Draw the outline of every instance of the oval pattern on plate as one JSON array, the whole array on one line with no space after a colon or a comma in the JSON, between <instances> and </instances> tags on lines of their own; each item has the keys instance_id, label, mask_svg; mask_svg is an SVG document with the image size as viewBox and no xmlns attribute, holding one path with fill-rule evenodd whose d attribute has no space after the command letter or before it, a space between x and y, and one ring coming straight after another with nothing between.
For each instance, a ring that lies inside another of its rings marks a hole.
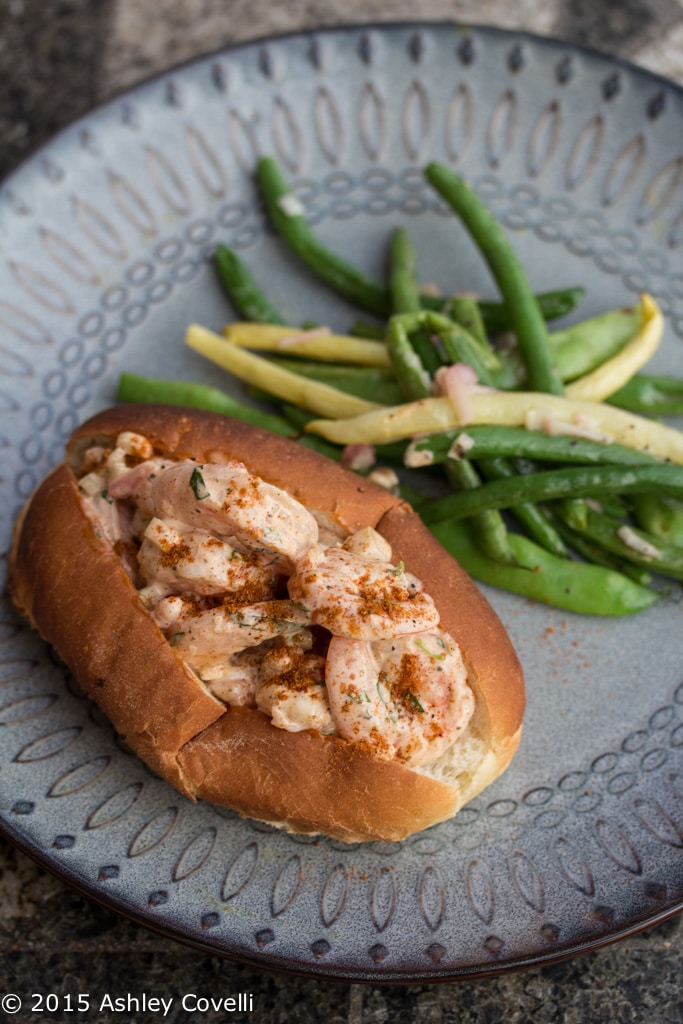
<instances>
[{"instance_id":1,"label":"oval pattern on plate","mask_svg":"<svg viewBox=\"0 0 683 1024\"><path fill-rule=\"evenodd\" d=\"M636 222L640 225L645 225L656 219L669 206L680 191L683 180L683 155L671 161L661 169L653 179L645 185L636 216Z\"/></svg>"},{"instance_id":2,"label":"oval pattern on plate","mask_svg":"<svg viewBox=\"0 0 683 1024\"><path fill-rule=\"evenodd\" d=\"M36 738L24 745L14 758L14 762L27 763L45 760L62 752L78 739L83 729L79 726L74 726L56 730Z\"/></svg>"},{"instance_id":3,"label":"oval pattern on plate","mask_svg":"<svg viewBox=\"0 0 683 1024\"><path fill-rule=\"evenodd\" d=\"M511 90L507 90L500 98L489 119L486 137L486 149L487 161L492 168L498 169L510 151L515 141L518 122L518 102L515 93Z\"/></svg>"},{"instance_id":4,"label":"oval pattern on plate","mask_svg":"<svg viewBox=\"0 0 683 1024\"><path fill-rule=\"evenodd\" d=\"M271 898L271 916L279 916L290 907L303 881L302 865L300 856L296 854L287 859L278 873L274 883Z\"/></svg>"},{"instance_id":5,"label":"oval pattern on plate","mask_svg":"<svg viewBox=\"0 0 683 1024\"><path fill-rule=\"evenodd\" d=\"M490 924L493 918L495 910L495 894L491 872L487 864L479 858L475 858L468 863L465 876L466 891L471 910L486 924Z\"/></svg>"},{"instance_id":6,"label":"oval pattern on plate","mask_svg":"<svg viewBox=\"0 0 683 1024\"><path fill-rule=\"evenodd\" d=\"M362 144L369 159L373 162L377 162L383 155L387 140L387 129L385 104L379 91L373 82L367 82L362 91L359 107L359 131Z\"/></svg>"},{"instance_id":7,"label":"oval pattern on plate","mask_svg":"<svg viewBox=\"0 0 683 1024\"><path fill-rule=\"evenodd\" d=\"M393 868L384 867L379 870L373 882L369 897L371 918L377 931L382 933L389 924L395 911L397 894Z\"/></svg>"},{"instance_id":8,"label":"oval pattern on plate","mask_svg":"<svg viewBox=\"0 0 683 1024\"><path fill-rule=\"evenodd\" d=\"M245 119L239 109L231 108L228 112L228 137L231 148L240 169L245 173L250 175L253 171L259 156L259 151L253 124Z\"/></svg>"},{"instance_id":9,"label":"oval pattern on plate","mask_svg":"<svg viewBox=\"0 0 683 1024\"><path fill-rule=\"evenodd\" d=\"M58 798L69 796L82 791L98 779L110 764L112 759L108 756L104 755L82 763L66 771L55 780L48 791L46 796Z\"/></svg>"},{"instance_id":10,"label":"oval pattern on plate","mask_svg":"<svg viewBox=\"0 0 683 1024\"><path fill-rule=\"evenodd\" d=\"M216 198L223 198L227 192L227 177L217 153L201 131L194 125L188 125L186 129L185 140L191 164L202 184L209 194Z\"/></svg>"},{"instance_id":11,"label":"oval pattern on plate","mask_svg":"<svg viewBox=\"0 0 683 1024\"><path fill-rule=\"evenodd\" d=\"M445 134L445 149L448 159L455 163L463 158L472 140L474 120L474 106L471 89L466 83L460 83L456 89L449 104L446 115Z\"/></svg>"},{"instance_id":12,"label":"oval pattern on plate","mask_svg":"<svg viewBox=\"0 0 683 1024\"><path fill-rule=\"evenodd\" d=\"M554 850L561 873L568 883L578 891L588 896L593 896L595 892L595 880L593 872L580 850L571 842L564 837L559 837L554 843Z\"/></svg>"},{"instance_id":13,"label":"oval pattern on plate","mask_svg":"<svg viewBox=\"0 0 683 1024\"><path fill-rule=\"evenodd\" d=\"M430 99L422 83L415 79L409 86L405 96L402 114L402 131L404 147L408 158L413 161L420 161L424 159L426 147L430 137L431 117Z\"/></svg>"},{"instance_id":14,"label":"oval pattern on plate","mask_svg":"<svg viewBox=\"0 0 683 1024\"><path fill-rule=\"evenodd\" d=\"M22 309L9 302L0 301L0 327L11 332L20 342L39 347L45 347L54 343L54 339L44 324Z\"/></svg>"},{"instance_id":15,"label":"oval pattern on plate","mask_svg":"<svg viewBox=\"0 0 683 1024\"><path fill-rule=\"evenodd\" d=\"M92 206L90 202L80 197L74 197L72 205L73 217L89 239L104 253L120 260L126 259L127 249L118 231L109 218Z\"/></svg>"},{"instance_id":16,"label":"oval pattern on plate","mask_svg":"<svg viewBox=\"0 0 683 1024\"><path fill-rule=\"evenodd\" d=\"M129 224L145 235L155 237L158 233L158 226L150 206L137 187L136 188L123 174L109 170L107 177L109 188L119 210Z\"/></svg>"},{"instance_id":17,"label":"oval pattern on plate","mask_svg":"<svg viewBox=\"0 0 683 1024\"><path fill-rule=\"evenodd\" d=\"M226 873L221 890L221 900L228 901L243 891L250 881L256 868L259 852L258 843L252 842L238 853L231 863Z\"/></svg>"},{"instance_id":18,"label":"oval pattern on plate","mask_svg":"<svg viewBox=\"0 0 683 1024\"><path fill-rule=\"evenodd\" d=\"M585 183L597 167L601 154L605 130L604 118L600 114L596 114L583 127L577 136L566 163L565 180L566 186L569 191L576 190Z\"/></svg>"},{"instance_id":19,"label":"oval pattern on plate","mask_svg":"<svg viewBox=\"0 0 683 1024\"><path fill-rule=\"evenodd\" d=\"M276 96L272 114L272 136L277 154L290 173L295 174L300 170L302 161L302 133L296 117L290 104L280 96Z\"/></svg>"},{"instance_id":20,"label":"oval pattern on plate","mask_svg":"<svg viewBox=\"0 0 683 1024\"><path fill-rule=\"evenodd\" d=\"M324 925L329 927L339 918L343 911L347 895L348 881L347 871L343 865L336 864L328 874L322 889L320 904L321 918Z\"/></svg>"},{"instance_id":21,"label":"oval pattern on plate","mask_svg":"<svg viewBox=\"0 0 683 1024\"><path fill-rule=\"evenodd\" d=\"M124 817L131 809L139 797L142 790L142 783L132 783L108 797L88 816L84 828L89 829L105 828Z\"/></svg>"},{"instance_id":22,"label":"oval pattern on plate","mask_svg":"<svg viewBox=\"0 0 683 1024\"><path fill-rule=\"evenodd\" d=\"M342 116L337 102L332 92L324 87L320 87L315 94L313 113L316 139L321 151L329 163L336 166L342 162L344 150L344 126Z\"/></svg>"},{"instance_id":23,"label":"oval pattern on plate","mask_svg":"<svg viewBox=\"0 0 683 1024\"><path fill-rule=\"evenodd\" d=\"M0 725L6 726L25 721L41 714L49 709L58 699L57 694L40 694L33 696L23 697L4 704L0 706ZM27 760L16 755L15 760Z\"/></svg>"},{"instance_id":24,"label":"oval pattern on plate","mask_svg":"<svg viewBox=\"0 0 683 1024\"><path fill-rule=\"evenodd\" d=\"M616 157L606 173L603 184L601 198L604 205L612 205L622 200L634 183L642 165L646 152L646 143L645 138L642 134L638 134L628 142Z\"/></svg>"},{"instance_id":25,"label":"oval pattern on plate","mask_svg":"<svg viewBox=\"0 0 683 1024\"><path fill-rule=\"evenodd\" d=\"M543 913L545 902L545 889L542 879L534 862L526 853L518 850L513 852L508 859L508 868L513 882L517 891L527 905L538 913Z\"/></svg>"},{"instance_id":26,"label":"oval pattern on plate","mask_svg":"<svg viewBox=\"0 0 683 1024\"><path fill-rule=\"evenodd\" d=\"M172 880L177 882L189 877L203 867L212 854L216 840L217 830L211 827L203 830L191 839L182 850L172 870Z\"/></svg>"},{"instance_id":27,"label":"oval pattern on plate","mask_svg":"<svg viewBox=\"0 0 683 1024\"><path fill-rule=\"evenodd\" d=\"M442 923L446 907L446 900L444 883L440 871L434 865L428 865L422 872L418 881L418 898L421 914L431 931L436 931Z\"/></svg>"},{"instance_id":28,"label":"oval pattern on plate","mask_svg":"<svg viewBox=\"0 0 683 1024\"><path fill-rule=\"evenodd\" d=\"M150 178L159 195L174 212L181 216L187 216L191 211L191 204L186 185L165 154L156 147L149 145L145 147L145 159ZM153 225L146 230L154 231L153 221L150 212L149 217ZM139 202L142 197L137 197ZM139 227L141 221L137 221Z\"/></svg>"},{"instance_id":29,"label":"oval pattern on plate","mask_svg":"<svg viewBox=\"0 0 683 1024\"><path fill-rule=\"evenodd\" d=\"M595 836L598 843L601 848L617 866L631 873L638 875L642 873L642 861L636 850L626 834L622 826L617 822L601 818L595 822Z\"/></svg>"},{"instance_id":30,"label":"oval pattern on plate","mask_svg":"<svg viewBox=\"0 0 683 1024\"><path fill-rule=\"evenodd\" d=\"M171 832L176 822L178 815L178 807L168 807L158 813L141 827L128 846L128 856L132 858L144 855L159 845Z\"/></svg>"},{"instance_id":31,"label":"oval pattern on plate","mask_svg":"<svg viewBox=\"0 0 683 1024\"><path fill-rule=\"evenodd\" d=\"M66 272L77 281L90 286L95 286L101 283L100 278L92 263L88 257L70 241L57 232L43 227L40 233L46 251L60 269Z\"/></svg>"},{"instance_id":32,"label":"oval pattern on plate","mask_svg":"<svg viewBox=\"0 0 683 1024\"><path fill-rule=\"evenodd\" d=\"M9 266L15 280L29 298L53 313L57 313L62 315L73 314L75 309L72 299L66 291L51 278L26 263L10 260Z\"/></svg>"},{"instance_id":33,"label":"oval pattern on plate","mask_svg":"<svg viewBox=\"0 0 683 1024\"><path fill-rule=\"evenodd\" d=\"M555 152L559 141L561 128L561 109L557 100L552 100L541 113L531 133L527 146L527 172L531 177L535 177L543 173Z\"/></svg>"},{"instance_id":34,"label":"oval pattern on plate","mask_svg":"<svg viewBox=\"0 0 683 1024\"><path fill-rule=\"evenodd\" d=\"M683 829L661 805L657 800L639 798L633 801L633 810L640 823L654 836L661 842L672 847L683 848Z\"/></svg>"}]
</instances>

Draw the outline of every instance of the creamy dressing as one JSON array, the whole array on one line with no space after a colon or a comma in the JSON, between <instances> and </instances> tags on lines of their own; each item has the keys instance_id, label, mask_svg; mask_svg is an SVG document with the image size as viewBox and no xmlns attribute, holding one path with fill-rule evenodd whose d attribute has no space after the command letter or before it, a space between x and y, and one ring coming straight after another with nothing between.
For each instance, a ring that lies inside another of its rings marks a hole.
<instances>
[{"instance_id":1,"label":"creamy dressing","mask_svg":"<svg viewBox=\"0 0 683 1024\"><path fill-rule=\"evenodd\" d=\"M474 701L457 643L439 627L439 613L420 580L392 560L390 544L370 526L345 537L319 525L323 521L290 495L254 475L239 461L201 463L160 457L146 438L130 432L119 435L114 449L92 448L86 454L86 471L78 483L86 508L98 531L115 547L153 619L184 663L216 697L227 704L261 708L276 727L292 731L313 729L372 747L378 756L421 767L437 759L463 732L473 713Z\"/></svg>"}]
</instances>

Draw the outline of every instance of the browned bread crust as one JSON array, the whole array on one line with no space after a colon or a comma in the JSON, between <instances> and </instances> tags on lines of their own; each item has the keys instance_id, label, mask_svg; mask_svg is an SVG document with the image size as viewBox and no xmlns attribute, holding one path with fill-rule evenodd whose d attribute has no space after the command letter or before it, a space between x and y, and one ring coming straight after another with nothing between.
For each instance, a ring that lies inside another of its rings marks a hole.
<instances>
[{"instance_id":1,"label":"browned bread crust","mask_svg":"<svg viewBox=\"0 0 683 1024\"><path fill-rule=\"evenodd\" d=\"M17 607L54 648L86 692L104 711L128 745L154 770L186 795L229 806L248 816L277 823L295 831L319 832L349 841L379 839L396 840L451 816L505 768L519 742L524 704L524 684L520 665L504 628L484 597L405 502L301 445L246 424L211 413L161 406L120 406L98 414L76 430L67 447L67 459L36 490L17 523L9 564L9 590ZM80 499L75 477L87 448L98 443L110 444L125 429L147 436L160 453L206 461L241 459L253 473L284 489L308 507L320 511L348 532L372 525L390 541L395 559L422 580L440 611L442 624L461 646L477 701L477 721L486 749L480 764L457 785L373 756L369 749L310 730L294 734L275 727L262 712L241 708L226 709L181 662L147 612L110 544L99 536Z\"/></svg>"}]
</instances>

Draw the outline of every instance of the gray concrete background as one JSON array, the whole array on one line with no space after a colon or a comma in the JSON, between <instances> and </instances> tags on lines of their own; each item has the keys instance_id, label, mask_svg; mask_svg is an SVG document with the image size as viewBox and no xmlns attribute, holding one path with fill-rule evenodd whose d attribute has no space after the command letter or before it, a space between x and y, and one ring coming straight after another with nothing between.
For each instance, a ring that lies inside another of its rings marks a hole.
<instances>
[{"instance_id":1,"label":"gray concrete background","mask_svg":"<svg viewBox=\"0 0 683 1024\"><path fill-rule=\"evenodd\" d=\"M0 841L0 991L29 996L32 992L93 993L93 1003L107 992L202 992L218 996L250 991L254 997L254 1014L229 1014L229 1019L272 1023L325 1021L331 1024L375 1024L411 1022L422 1024L526 1024L604 1022L683 1023L681 917L593 953L564 963L474 982L431 986L362 986L285 977L236 965L189 950L128 923L87 901ZM230 43L303 28L417 17L430 21L444 18L523 29L581 43L628 59L683 83L683 0L517 0L423 0L419 6L408 0L293 0L285 4L259 0L0 0L0 178L62 127L100 102L156 72ZM191 1018L209 1024L228 1019L226 1014L210 1012ZM126 1020L126 1015L108 1012L87 1018L104 1022ZM22 1014L6 1021L75 1019ZM158 1018L142 1014L129 1019L144 1021ZM190 1021L186 1014L165 1019Z\"/></svg>"}]
</instances>

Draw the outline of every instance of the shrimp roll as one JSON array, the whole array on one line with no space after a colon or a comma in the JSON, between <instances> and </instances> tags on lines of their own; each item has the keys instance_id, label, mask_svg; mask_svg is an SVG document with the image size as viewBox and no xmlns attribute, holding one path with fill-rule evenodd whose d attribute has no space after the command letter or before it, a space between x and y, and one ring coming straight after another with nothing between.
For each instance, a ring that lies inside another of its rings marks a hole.
<instances>
[{"instance_id":1,"label":"shrimp roll","mask_svg":"<svg viewBox=\"0 0 683 1024\"><path fill-rule=\"evenodd\" d=\"M69 669L84 691L101 708L125 743L159 775L191 800L203 799L293 832L327 835L346 842L395 841L450 818L507 767L520 741L525 694L522 670L508 634L486 599L404 500L296 442L214 413L161 405L130 405L104 410L79 427L68 442L64 459L34 492L17 520L9 563L9 590L16 606Z\"/></svg>"}]
</instances>

